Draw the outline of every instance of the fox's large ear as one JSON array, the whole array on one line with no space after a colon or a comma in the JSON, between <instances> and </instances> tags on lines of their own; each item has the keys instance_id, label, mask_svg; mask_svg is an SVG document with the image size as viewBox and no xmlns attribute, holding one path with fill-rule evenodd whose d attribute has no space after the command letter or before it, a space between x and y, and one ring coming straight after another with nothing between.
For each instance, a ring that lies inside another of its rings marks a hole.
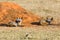
<instances>
[{"instance_id":1,"label":"fox's large ear","mask_svg":"<svg viewBox=\"0 0 60 40\"><path fill-rule=\"evenodd\" d=\"M50 19L53 20L53 17Z\"/></svg>"},{"instance_id":2,"label":"fox's large ear","mask_svg":"<svg viewBox=\"0 0 60 40\"><path fill-rule=\"evenodd\" d=\"M20 18L23 19L23 17Z\"/></svg>"}]
</instances>

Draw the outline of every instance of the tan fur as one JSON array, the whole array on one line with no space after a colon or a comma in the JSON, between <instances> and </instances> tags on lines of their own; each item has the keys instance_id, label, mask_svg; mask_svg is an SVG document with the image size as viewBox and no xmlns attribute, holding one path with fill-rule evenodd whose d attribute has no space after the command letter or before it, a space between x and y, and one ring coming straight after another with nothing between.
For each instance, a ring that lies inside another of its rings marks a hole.
<instances>
[{"instance_id":1,"label":"tan fur","mask_svg":"<svg viewBox=\"0 0 60 40\"><path fill-rule=\"evenodd\" d=\"M14 22L9 22L8 25L12 26L16 26L17 28L17 24Z\"/></svg>"},{"instance_id":2,"label":"tan fur","mask_svg":"<svg viewBox=\"0 0 60 40\"><path fill-rule=\"evenodd\" d=\"M19 23L18 24L19 26L22 25L22 21Z\"/></svg>"},{"instance_id":3,"label":"tan fur","mask_svg":"<svg viewBox=\"0 0 60 40\"><path fill-rule=\"evenodd\" d=\"M40 20L41 25L47 25L48 24L45 20L47 19L44 17L42 17L41 22Z\"/></svg>"},{"instance_id":4,"label":"tan fur","mask_svg":"<svg viewBox=\"0 0 60 40\"><path fill-rule=\"evenodd\" d=\"M43 25L48 25L48 22L46 22L47 18L49 19L53 18L50 16L46 16L48 17L42 17L40 22L42 26ZM51 23L51 25L53 21L52 19Z\"/></svg>"}]
</instances>

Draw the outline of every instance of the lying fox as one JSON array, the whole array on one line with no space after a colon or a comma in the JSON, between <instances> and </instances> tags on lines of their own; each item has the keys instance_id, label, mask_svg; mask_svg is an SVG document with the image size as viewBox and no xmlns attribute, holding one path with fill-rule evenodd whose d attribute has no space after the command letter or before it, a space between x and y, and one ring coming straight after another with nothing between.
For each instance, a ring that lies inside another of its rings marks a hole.
<instances>
[{"instance_id":1,"label":"lying fox","mask_svg":"<svg viewBox=\"0 0 60 40\"><path fill-rule=\"evenodd\" d=\"M8 23L9 26L13 26L17 27L17 23L11 21L11 22Z\"/></svg>"},{"instance_id":2,"label":"lying fox","mask_svg":"<svg viewBox=\"0 0 60 40\"><path fill-rule=\"evenodd\" d=\"M22 19L21 18L17 18L14 23L13 21L12 21L7 24L11 26L16 26L16 27L21 25L22 21Z\"/></svg>"},{"instance_id":3,"label":"lying fox","mask_svg":"<svg viewBox=\"0 0 60 40\"><path fill-rule=\"evenodd\" d=\"M40 24L43 25L50 25L53 20L53 17L49 16L48 16L45 18L42 17L41 21L40 19Z\"/></svg>"}]
</instances>

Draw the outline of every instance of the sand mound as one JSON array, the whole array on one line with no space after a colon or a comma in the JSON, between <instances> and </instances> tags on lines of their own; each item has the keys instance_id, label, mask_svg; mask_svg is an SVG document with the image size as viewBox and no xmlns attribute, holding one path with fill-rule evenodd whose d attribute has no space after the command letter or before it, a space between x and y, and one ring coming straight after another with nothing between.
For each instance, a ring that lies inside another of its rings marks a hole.
<instances>
[{"instance_id":1,"label":"sand mound","mask_svg":"<svg viewBox=\"0 0 60 40\"><path fill-rule=\"evenodd\" d=\"M7 23L11 21L16 21L14 20L18 17L22 18L20 17L23 17L23 23L29 23L39 20L39 17L35 15L30 12L29 12L20 6L18 6L18 5L14 3L4 2L0 2L0 24L3 23Z\"/></svg>"}]
</instances>

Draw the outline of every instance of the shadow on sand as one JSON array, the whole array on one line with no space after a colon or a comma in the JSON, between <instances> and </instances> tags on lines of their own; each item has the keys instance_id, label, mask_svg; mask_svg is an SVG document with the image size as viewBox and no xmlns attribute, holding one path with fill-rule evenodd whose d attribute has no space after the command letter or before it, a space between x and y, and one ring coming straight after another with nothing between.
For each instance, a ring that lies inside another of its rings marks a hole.
<instances>
[{"instance_id":1,"label":"shadow on sand","mask_svg":"<svg viewBox=\"0 0 60 40\"><path fill-rule=\"evenodd\" d=\"M60 26L60 24L54 24L46 25L42 25L38 22L33 22L30 24L40 26ZM5 24L0 24L0 26L7 27L16 27L15 25L11 25ZM24 27L24 25L18 25L17 27Z\"/></svg>"},{"instance_id":2,"label":"shadow on sand","mask_svg":"<svg viewBox=\"0 0 60 40\"><path fill-rule=\"evenodd\" d=\"M30 24L35 25L41 25L40 22L33 22Z\"/></svg>"},{"instance_id":3,"label":"shadow on sand","mask_svg":"<svg viewBox=\"0 0 60 40\"><path fill-rule=\"evenodd\" d=\"M5 24L0 24L0 26L7 27L17 27L15 25L11 25ZM18 27L24 27L24 25L18 25Z\"/></svg>"},{"instance_id":4,"label":"shadow on sand","mask_svg":"<svg viewBox=\"0 0 60 40\"><path fill-rule=\"evenodd\" d=\"M44 26L40 24L42 23L38 22L33 22L30 24L35 25ZM47 24L49 25L43 25L45 26L60 26L60 22L59 24L49 24L51 25Z\"/></svg>"}]
</instances>

